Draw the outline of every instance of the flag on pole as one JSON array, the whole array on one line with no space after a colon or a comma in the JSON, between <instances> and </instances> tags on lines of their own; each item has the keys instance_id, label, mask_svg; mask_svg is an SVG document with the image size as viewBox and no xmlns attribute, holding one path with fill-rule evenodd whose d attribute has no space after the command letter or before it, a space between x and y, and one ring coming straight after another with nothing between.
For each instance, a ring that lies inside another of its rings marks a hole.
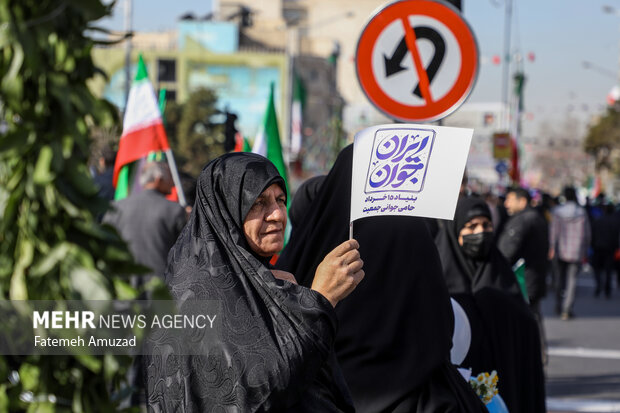
<instances>
[{"instance_id":1,"label":"flag on pole","mask_svg":"<svg viewBox=\"0 0 620 413\"><path fill-rule=\"evenodd\" d=\"M251 152L252 150L247 139L239 132L237 132L235 136L235 146L233 150L233 152Z\"/></svg>"},{"instance_id":2,"label":"flag on pole","mask_svg":"<svg viewBox=\"0 0 620 413\"><path fill-rule=\"evenodd\" d=\"M288 176L285 162L283 156L274 101L274 83L272 82L270 86L270 92L264 119L263 124L260 128L253 145L252 152L262 155L269 159L276 167L284 180L288 195L287 200L287 210L290 203L290 192L287 178ZM287 223L285 231L285 237L284 246L288 241L291 229L290 221L287 218ZM276 254L273 259L273 263L277 259L278 255Z\"/></svg>"},{"instance_id":3,"label":"flag on pole","mask_svg":"<svg viewBox=\"0 0 620 413\"><path fill-rule=\"evenodd\" d=\"M594 177L590 176L588 180L588 188L590 195L591 198L595 198L599 196L602 191L602 185L601 178L598 174Z\"/></svg>"},{"instance_id":4,"label":"flag on pole","mask_svg":"<svg viewBox=\"0 0 620 413\"><path fill-rule=\"evenodd\" d=\"M286 165L284 161L276 114L274 100L274 83L272 82L270 88L270 93L263 123L258 133L252 148L252 152L260 154L266 157L274 164L285 181L288 190L287 172Z\"/></svg>"},{"instance_id":5,"label":"flag on pole","mask_svg":"<svg viewBox=\"0 0 620 413\"><path fill-rule=\"evenodd\" d=\"M302 147L303 110L305 103L305 98L306 92L301 78L295 72L294 76L293 95L293 99L291 113L291 160L297 160Z\"/></svg>"},{"instance_id":6,"label":"flag on pole","mask_svg":"<svg viewBox=\"0 0 620 413\"><path fill-rule=\"evenodd\" d=\"M137 166L132 164L148 155L151 151L166 151L170 149L164 128L158 102L152 85L149 80L146 68L142 56L139 56L137 73L130 90L125 112L121 138L114 168L113 183L116 188L115 199L121 199L126 197L131 193L132 182L135 178Z\"/></svg>"}]
</instances>

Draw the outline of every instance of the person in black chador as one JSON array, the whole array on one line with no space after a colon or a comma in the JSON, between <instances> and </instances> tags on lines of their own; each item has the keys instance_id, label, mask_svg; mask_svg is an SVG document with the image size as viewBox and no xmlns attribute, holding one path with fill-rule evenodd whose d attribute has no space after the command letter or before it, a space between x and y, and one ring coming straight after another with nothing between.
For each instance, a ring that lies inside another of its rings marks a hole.
<instances>
[{"instance_id":1,"label":"person in black chador","mask_svg":"<svg viewBox=\"0 0 620 413\"><path fill-rule=\"evenodd\" d=\"M454 320L448 293L442 276L438 254L424 220L411 217L374 217L354 221L354 234L360 245L360 253L364 261L365 279L348 298L340 302L336 308L339 324L335 345L337 356L354 401L357 412L486 412L483 404L449 360ZM349 146L341 152L301 224L293 231L288 244L276 264L277 268L293 272L300 284L310 286L321 257L348 238L349 226L353 147Z\"/></svg>"},{"instance_id":2,"label":"person in black chador","mask_svg":"<svg viewBox=\"0 0 620 413\"><path fill-rule=\"evenodd\" d=\"M305 180L298 188L289 207L289 217L293 230L301 225L307 214L309 213L312 202L319 191L325 179L326 175L318 175Z\"/></svg>"},{"instance_id":3,"label":"person in black chador","mask_svg":"<svg viewBox=\"0 0 620 413\"><path fill-rule=\"evenodd\" d=\"M613 203L606 203L601 206L603 212L598 218L594 218L592 222L592 238L591 245L593 250L592 265L595 275L596 289L594 294L597 298L603 290L608 299L611 295L611 288L612 276L614 269L614 256L615 252L618 247L618 237L620 230L620 225L614 213L615 209Z\"/></svg>"},{"instance_id":4,"label":"person in black chador","mask_svg":"<svg viewBox=\"0 0 620 413\"><path fill-rule=\"evenodd\" d=\"M536 321L521 293L515 276L509 264L493 243L494 235L489 208L481 198L472 197L459 199L453 222L443 221L435 241L437 245L449 293L464 309L470 321L472 338L469 351L461 366L472 369L474 374L496 370L499 378L498 389L510 412L544 413L545 409L544 375L542 365L539 333Z\"/></svg>"},{"instance_id":5,"label":"person in black chador","mask_svg":"<svg viewBox=\"0 0 620 413\"><path fill-rule=\"evenodd\" d=\"M346 386L335 360L333 344L337 321L333 306L354 289L364 275L355 239L342 243L327 254L316 272L311 289L299 286L291 274L271 269L268 262L271 256L282 248L286 218L286 191L284 182L274 165L262 156L248 153L234 153L221 156L207 165L199 177L196 202L188 223L169 254L166 281L174 298L181 303L187 300L217 300L220 304L220 337L200 356L149 356L146 369L148 411L221 412L350 412L354 410Z\"/></svg>"}]
</instances>

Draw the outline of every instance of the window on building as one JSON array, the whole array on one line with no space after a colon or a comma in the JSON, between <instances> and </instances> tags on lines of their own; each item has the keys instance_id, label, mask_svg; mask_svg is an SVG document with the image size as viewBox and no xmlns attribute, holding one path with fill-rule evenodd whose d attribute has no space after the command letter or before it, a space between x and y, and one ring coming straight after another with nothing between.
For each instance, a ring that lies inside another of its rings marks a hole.
<instances>
[{"instance_id":1,"label":"window on building","mask_svg":"<svg viewBox=\"0 0 620 413\"><path fill-rule=\"evenodd\" d=\"M176 81L176 61L173 59L158 59L158 81L171 82Z\"/></svg>"}]
</instances>

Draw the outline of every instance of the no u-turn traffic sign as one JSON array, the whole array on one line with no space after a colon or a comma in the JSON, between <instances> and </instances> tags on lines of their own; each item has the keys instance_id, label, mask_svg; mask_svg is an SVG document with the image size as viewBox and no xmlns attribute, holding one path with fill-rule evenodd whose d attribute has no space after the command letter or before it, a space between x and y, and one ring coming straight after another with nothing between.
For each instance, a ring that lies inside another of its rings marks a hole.
<instances>
[{"instance_id":1,"label":"no u-turn traffic sign","mask_svg":"<svg viewBox=\"0 0 620 413\"><path fill-rule=\"evenodd\" d=\"M472 31L456 9L447 3L431 0L402 0L384 6L368 22L359 39L356 54L356 67L359 83L370 101L380 110L392 118L408 122L434 121L447 116L463 103L473 88L479 68L479 55L476 41Z\"/></svg>"}]
</instances>

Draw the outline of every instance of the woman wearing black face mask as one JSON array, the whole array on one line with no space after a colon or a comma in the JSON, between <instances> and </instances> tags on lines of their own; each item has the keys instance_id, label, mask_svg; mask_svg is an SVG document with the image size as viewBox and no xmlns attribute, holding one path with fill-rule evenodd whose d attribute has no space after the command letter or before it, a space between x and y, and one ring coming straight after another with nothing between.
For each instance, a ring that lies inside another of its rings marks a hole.
<instances>
[{"instance_id":1,"label":"woman wearing black face mask","mask_svg":"<svg viewBox=\"0 0 620 413\"><path fill-rule=\"evenodd\" d=\"M535 320L524 300L509 264L494 244L490 210L484 201L477 197L463 197L458 202L454 220L442 222L435 240L438 249L449 294L465 309L471 325L472 339L469 351L461 366L472 369L474 374L486 371L497 370L499 378L498 389L510 412L545 412L544 378L540 354L538 331Z\"/></svg>"}]
</instances>

